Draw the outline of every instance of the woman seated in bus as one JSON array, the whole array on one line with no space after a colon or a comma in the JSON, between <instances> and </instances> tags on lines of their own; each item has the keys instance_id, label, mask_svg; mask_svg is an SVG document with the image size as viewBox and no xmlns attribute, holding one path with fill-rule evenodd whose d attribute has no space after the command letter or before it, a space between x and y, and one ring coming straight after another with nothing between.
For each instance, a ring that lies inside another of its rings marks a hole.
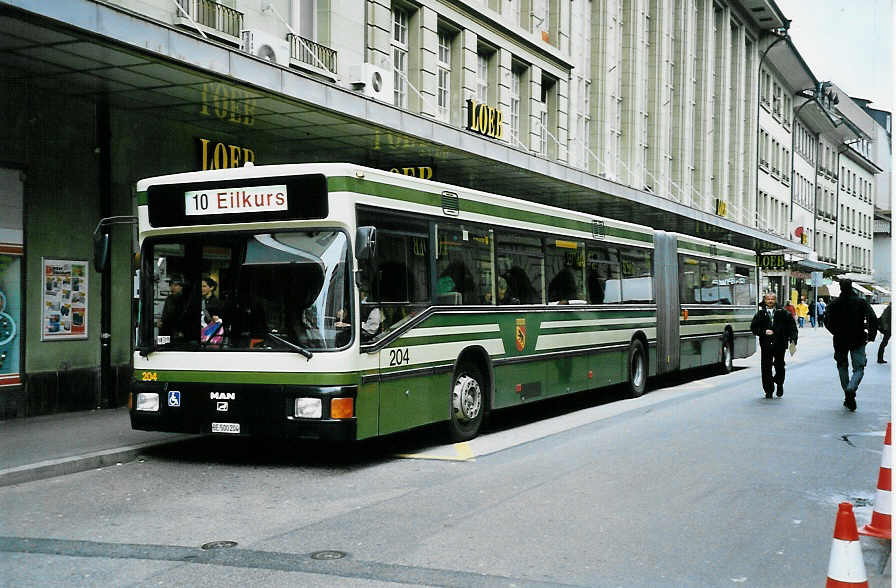
<instances>
[{"instance_id":1,"label":"woman seated in bus","mask_svg":"<svg viewBox=\"0 0 896 588\"><path fill-rule=\"evenodd\" d=\"M201 322L202 326L204 327L214 320L209 307L214 306L219 307L219 300L215 294L217 286L217 282L209 276L204 276L201 280L201 307L202 311Z\"/></svg>"}]
</instances>

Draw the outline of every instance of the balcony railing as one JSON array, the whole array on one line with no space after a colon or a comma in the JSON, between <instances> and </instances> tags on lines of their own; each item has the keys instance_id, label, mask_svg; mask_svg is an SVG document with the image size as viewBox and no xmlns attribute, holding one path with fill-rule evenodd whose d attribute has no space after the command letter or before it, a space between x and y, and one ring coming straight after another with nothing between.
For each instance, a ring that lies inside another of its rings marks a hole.
<instances>
[{"instance_id":1,"label":"balcony railing","mask_svg":"<svg viewBox=\"0 0 896 588\"><path fill-rule=\"evenodd\" d=\"M319 69L325 69L333 74L337 74L337 51L315 42L289 33L288 37L291 47L291 58L303 63Z\"/></svg>"},{"instance_id":2,"label":"balcony railing","mask_svg":"<svg viewBox=\"0 0 896 588\"><path fill-rule=\"evenodd\" d=\"M213 0L177 0L180 7L199 25L232 37L238 38L243 27L243 13ZM178 17L184 14L179 12Z\"/></svg>"}]
</instances>

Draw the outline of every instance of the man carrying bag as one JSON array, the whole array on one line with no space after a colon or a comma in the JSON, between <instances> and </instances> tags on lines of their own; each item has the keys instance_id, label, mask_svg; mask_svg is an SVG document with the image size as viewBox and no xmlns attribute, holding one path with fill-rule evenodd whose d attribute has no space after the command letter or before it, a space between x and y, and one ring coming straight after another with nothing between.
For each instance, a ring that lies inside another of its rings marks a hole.
<instances>
[{"instance_id":1,"label":"man carrying bag","mask_svg":"<svg viewBox=\"0 0 896 588\"><path fill-rule=\"evenodd\" d=\"M783 396L783 385L785 377L785 363L784 356L790 343L792 355L798 338L798 330L792 314L787 309L776 308L776 295L770 292L764 296L762 305L751 321L751 331L758 337L761 356L761 363L762 383L766 398L770 399L777 385L777 397ZM774 366L774 375L771 373Z\"/></svg>"}]
</instances>

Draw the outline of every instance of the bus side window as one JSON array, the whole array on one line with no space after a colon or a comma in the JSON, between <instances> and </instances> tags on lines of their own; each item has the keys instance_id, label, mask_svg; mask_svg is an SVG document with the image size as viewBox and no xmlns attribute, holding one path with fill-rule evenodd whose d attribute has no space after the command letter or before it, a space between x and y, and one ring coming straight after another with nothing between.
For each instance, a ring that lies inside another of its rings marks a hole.
<instances>
[{"instance_id":1,"label":"bus side window","mask_svg":"<svg viewBox=\"0 0 896 588\"><path fill-rule=\"evenodd\" d=\"M488 230L477 227L452 223L439 222L437 228L439 249L436 264L436 281L435 303L441 305L476 304L489 304L492 279L491 244L491 235Z\"/></svg>"},{"instance_id":2,"label":"bus side window","mask_svg":"<svg viewBox=\"0 0 896 588\"><path fill-rule=\"evenodd\" d=\"M680 304L695 304L701 302L700 293L700 265L697 259L683 254L679 254L679 273L680 295Z\"/></svg>"},{"instance_id":3,"label":"bus side window","mask_svg":"<svg viewBox=\"0 0 896 588\"><path fill-rule=\"evenodd\" d=\"M652 264L652 252L646 249L634 248L622 248L621 252L622 286L622 301L629 302L649 303L653 301Z\"/></svg>"},{"instance_id":4,"label":"bus side window","mask_svg":"<svg viewBox=\"0 0 896 588\"><path fill-rule=\"evenodd\" d=\"M719 275L716 261L704 260L700 260L701 285L700 290L701 302L704 304L720 304L719 291Z\"/></svg>"},{"instance_id":5,"label":"bus side window","mask_svg":"<svg viewBox=\"0 0 896 588\"><path fill-rule=\"evenodd\" d=\"M733 303L737 305L748 305L755 306L755 276L752 268L738 265L734 267L734 283L733 287L734 293L734 299Z\"/></svg>"},{"instance_id":6,"label":"bus side window","mask_svg":"<svg viewBox=\"0 0 896 588\"><path fill-rule=\"evenodd\" d=\"M584 287L585 246L583 242L560 240L547 240L545 252L546 280L548 284L547 295L548 303L568 303L572 301L585 301Z\"/></svg>"},{"instance_id":7,"label":"bus side window","mask_svg":"<svg viewBox=\"0 0 896 588\"><path fill-rule=\"evenodd\" d=\"M733 264L727 262L719 261L717 264L718 271L717 275L719 288L719 304L730 305L734 303L734 289L735 281L734 268Z\"/></svg>"},{"instance_id":8,"label":"bus side window","mask_svg":"<svg viewBox=\"0 0 896 588\"><path fill-rule=\"evenodd\" d=\"M359 207L357 215L358 226L374 226L377 230L376 254L371 264L368 282L362 285L367 288L366 297L362 294L359 318L362 324L363 341L367 341L384 333L431 303L430 274L430 259L431 253L428 223L404 215ZM368 332L375 328L375 333Z\"/></svg>"},{"instance_id":9,"label":"bus side window","mask_svg":"<svg viewBox=\"0 0 896 588\"><path fill-rule=\"evenodd\" d=\"M496 260L498 276L507 283L507 291L502 300L498 300L498 304L543 304L544 263L542 243L540 238L515 234L499 235L496 240Z\"/></svg>"},{"instance_id":10,"label":"bus side window","mask_svg":"<svg viewBox=\"0 0 896 588\"><path fill-rule=\"evenodd\" d=\"M587 251L587 275L588 301L592 304L599 304L618 303L622 300L621 295L620 267L618 250L614 247L609 247L601 245L589 245Z\"/></svg>"}]
</instances>

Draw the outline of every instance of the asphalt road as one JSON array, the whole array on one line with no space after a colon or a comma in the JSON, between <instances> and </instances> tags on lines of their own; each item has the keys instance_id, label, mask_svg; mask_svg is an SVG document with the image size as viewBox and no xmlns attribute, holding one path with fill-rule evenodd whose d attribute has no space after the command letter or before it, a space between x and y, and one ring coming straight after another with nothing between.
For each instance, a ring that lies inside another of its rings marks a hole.
<instances>
[{"instance_id":1,"label":"asphalt road","mask_svg":"<svg viewBox=\"0 0 896 588\"><path fill-rule=\"evenodd\" d=\"M861 526L870 518L891 402L889 369L869 363L855 414L844 410L826 333L805 332L797 356L791 358L784 398L766 400L759 389L757 357L739 361L734 374L662 382L641 399L622 400L618 390L604 390L496 415L483 436L467 444L441 445L441 430L430 429L345 448L298 442L280 447L241 439L202 438L153 450L131 463L0 488L0 577L10 585L163 585L376 586L805 586L825 583L837 503L852 501ZM861 539L871 586L890 585L885 547L873 539ZM236 542L205 549L203 543Z\"/></svg>"}]
</instances>

